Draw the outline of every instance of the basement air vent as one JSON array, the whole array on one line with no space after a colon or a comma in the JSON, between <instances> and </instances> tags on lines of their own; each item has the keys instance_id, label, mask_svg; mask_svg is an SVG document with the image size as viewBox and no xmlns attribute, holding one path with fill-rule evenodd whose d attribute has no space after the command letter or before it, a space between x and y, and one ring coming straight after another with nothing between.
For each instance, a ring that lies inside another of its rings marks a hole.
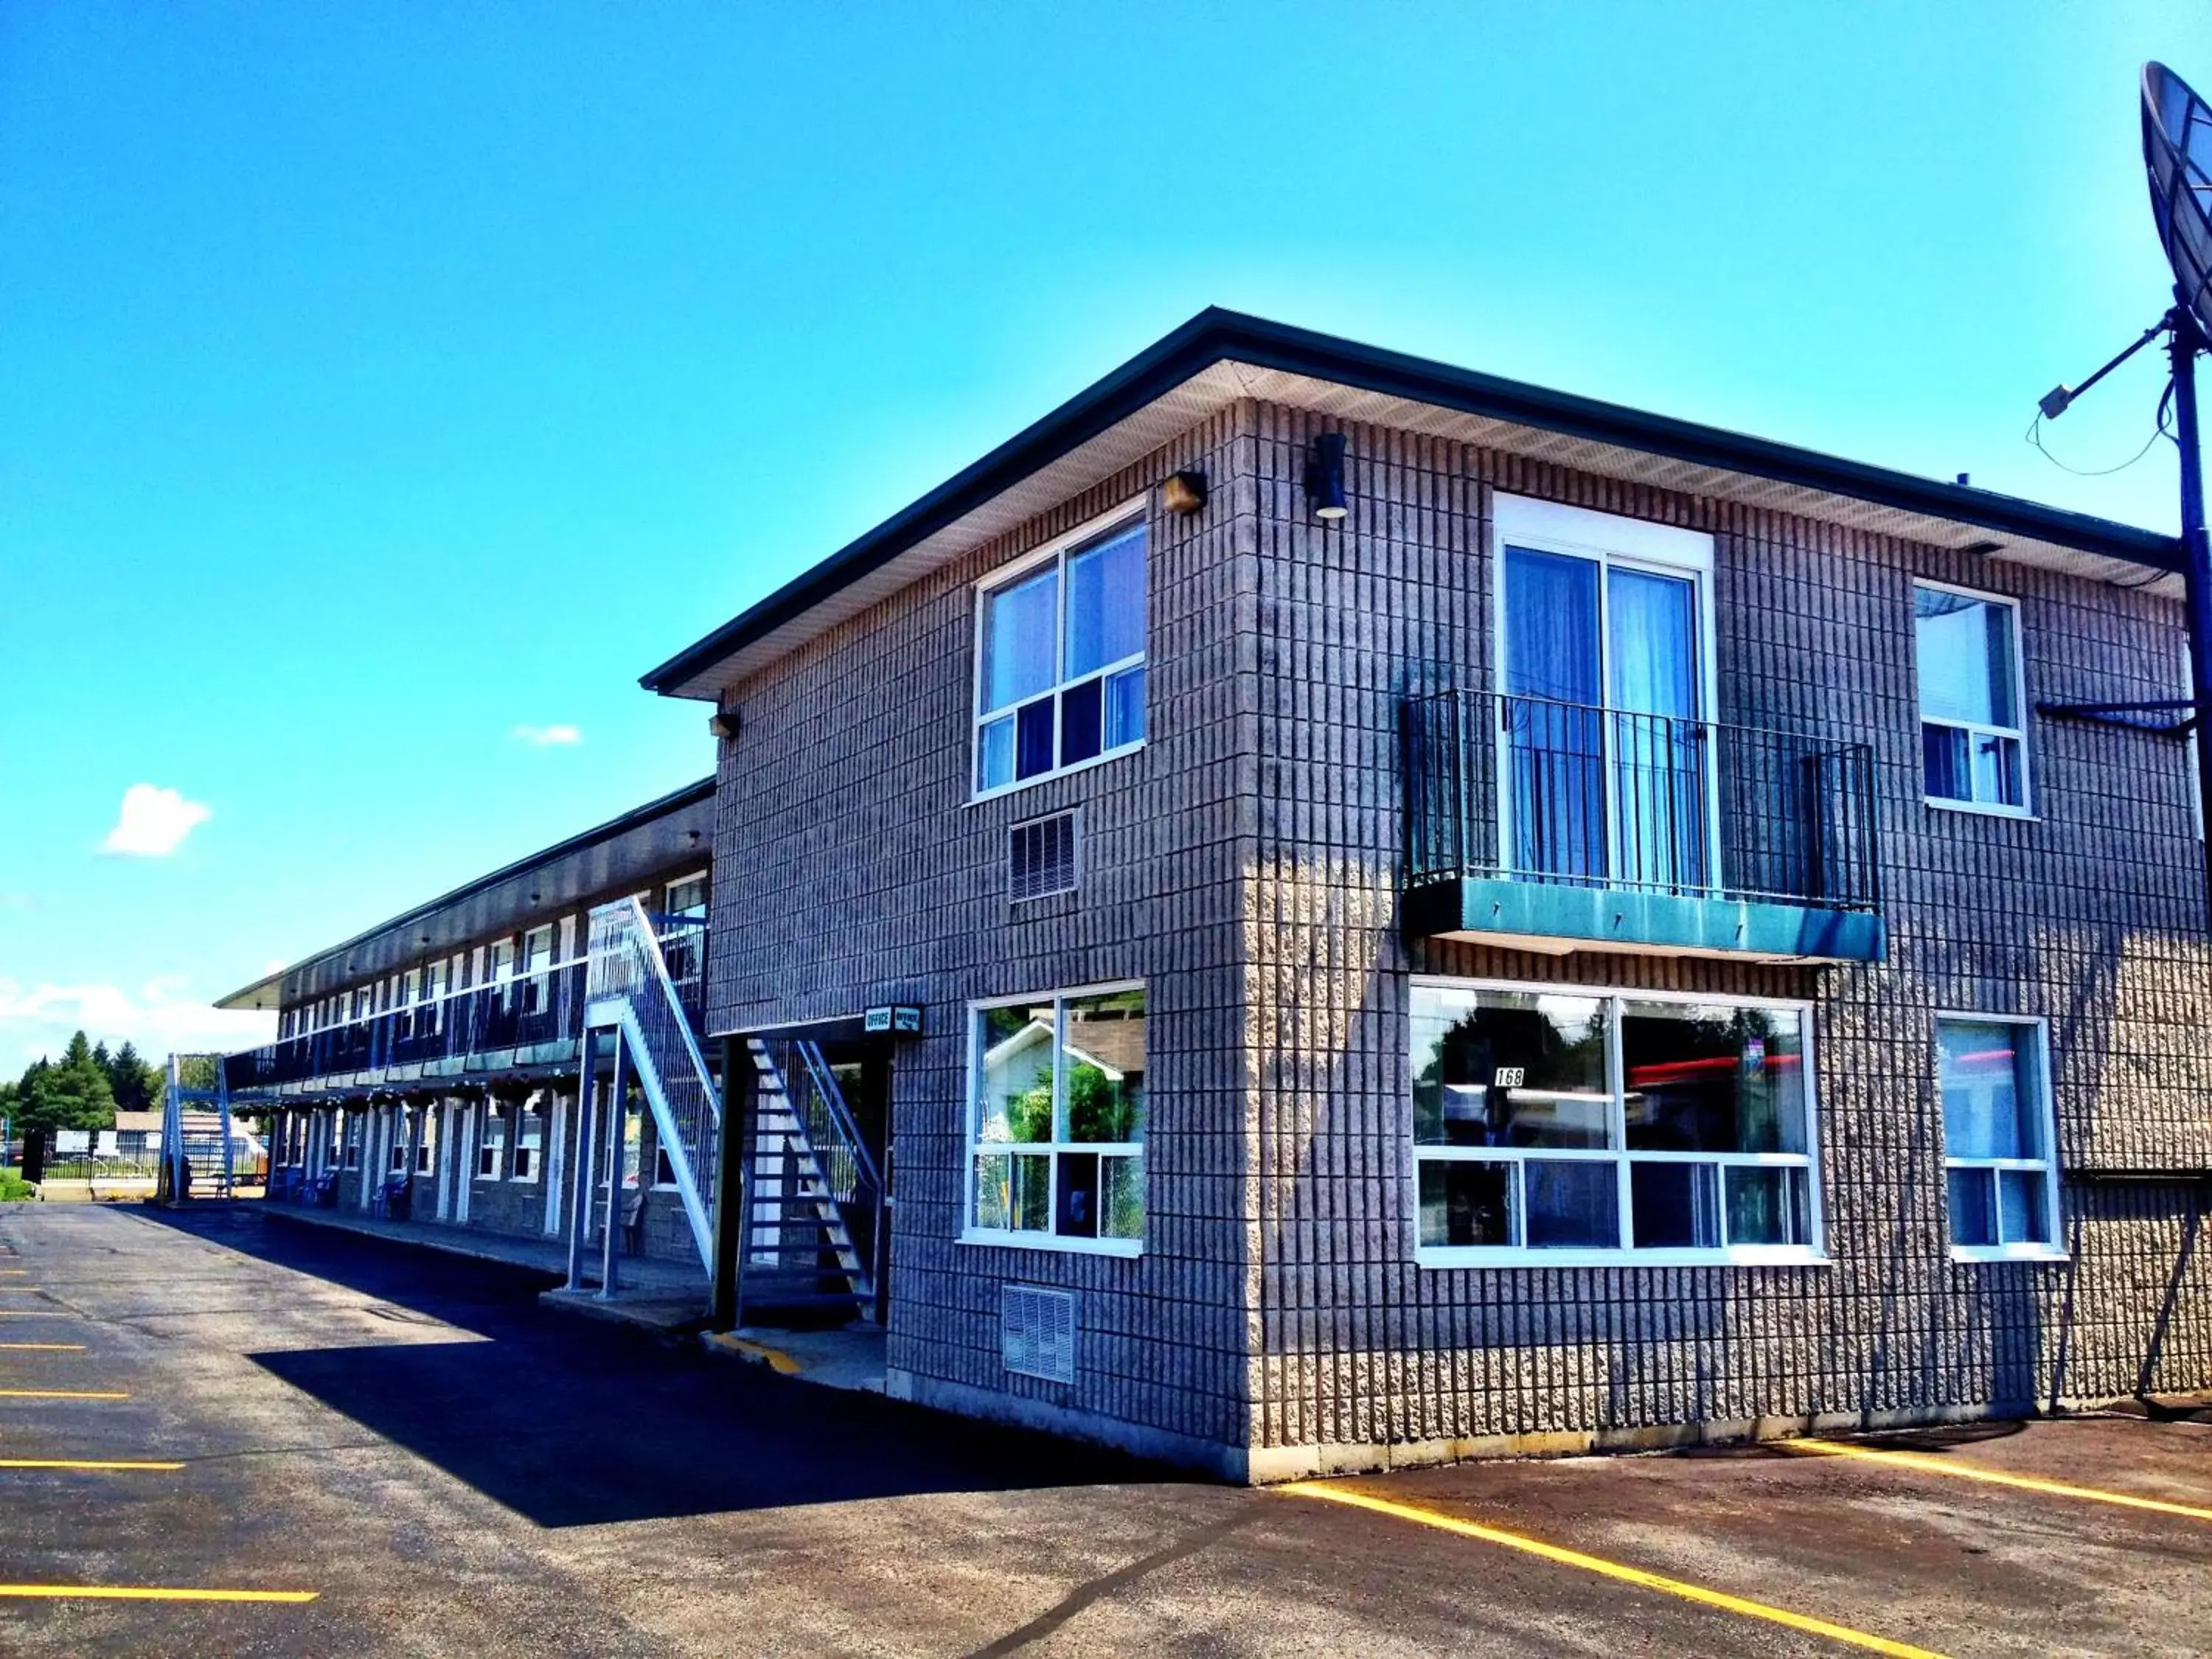
<instances>
[{"instance_id":1,"label":"basement air vent","mask_svg":"<svg viewBox=\"0 0 2212 1659\"><path fill-rule=\"evenodd\" d=\"M1072 1293L1009 1284L1002 1287L1001 1326L1003 1358L1006 1370L1058 1382L1072 1382L1074 1377L1075 1305Z\"/></svg>"},{"instance_id":2,"label":"basement air vent","mask_svg":"<svg viewBox=\"0 0 2212 1659\"><path fill-rule=\"evenodd\" d=\"M1009 890L1011 901L1018 902L1076 889L1078 883L1076 813L1068 811L1014 826L1009 832Z\"/></svg>"}]
</instances>

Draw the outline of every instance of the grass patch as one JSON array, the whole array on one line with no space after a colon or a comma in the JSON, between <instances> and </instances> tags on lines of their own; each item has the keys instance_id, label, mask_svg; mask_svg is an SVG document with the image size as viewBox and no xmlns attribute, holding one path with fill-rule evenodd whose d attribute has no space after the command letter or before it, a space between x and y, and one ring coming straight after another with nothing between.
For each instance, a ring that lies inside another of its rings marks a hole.
<instances>
[{"instance_id":1,"label":"grass patch","mask_svg":"<svg viewBox=\"0 0 2212 1659\"><path fill-rule=\"evenodd\" d=\"M38 1196L37 1188L21 1178L19 1168L0 1168L0 1202L31 1200Z\"/></svg>"}]
</instances>

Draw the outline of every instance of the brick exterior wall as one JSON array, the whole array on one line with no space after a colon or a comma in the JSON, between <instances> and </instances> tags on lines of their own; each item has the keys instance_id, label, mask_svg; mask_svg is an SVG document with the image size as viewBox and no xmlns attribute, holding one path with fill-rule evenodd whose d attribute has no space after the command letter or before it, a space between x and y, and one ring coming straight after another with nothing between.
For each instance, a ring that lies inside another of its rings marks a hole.
<instances>
[{"instance_id":1,"label":"brick exterior wall","mask_svg":"<svg viewBox=\"0 0 2212 1659\"><path fill-rule=\"evenodd\" d=\"M2212 1165L2212 1049L2202 1038L2211 983L2185 748L2142 734L2037 719L2028 734L2037 819L2014 821L1928 808L1921 798L1911 580L1923 575L2020 598L2028 702L2174 696L2181 671L2179 607L2139 592L1764 511L1622 484L1510 455L1246 403L1038 521L975 550L730 690L744 727L720 756L709 1024L719 1030L845 1015L873 1003L923 1004L928 1033L899 1049L892 1081L897 1202L890 1358L896 1383L921 1398L1084 1428L1253 1475L1518 1445L1626 1442L1696 1425L1930 1417L2212 1383L2212 1282L2187 1185L2063 1186L2066 1264L1957 1265L1949 1261L1932 1024L1937 1008L2047 1017L2063 1170ZM1493 489L1659 520L1713 534L1719 718L1870 743L1877 755L1890 956L1881 965L1821 968L1592 953L1559 957L1399 937L1398 700L1409 691L1490 685L1492 573L1484 549ZM1803 998L1814 1003L1827 1266L1428 1269L1414 1266L1407 991L1413 973ZM1152 1012L1146 1252L1121 1260L963 1243L967 1000L1132 977L1147 981ZM975 580L1188 465L1212 481L1202 514L1152 514L1147 746L1138 754L981 805L969 803ZM998 1356L998 1291L1012 1281L1079 1292L1080 1366L1066 1387L1007 1375ZM1014 909L1005 896L1006 826L1068 804L1083 807L1085 878L1080 893ZM1340 528L1312 523L1299 484L1309 437L1346 431L1352 512Z\"/></svg>"},{"instance_id":2,"label":"brick exterior wall","mask_svg":"<svg viewBox=\"0 0 2212 1659\"><path fill-rule=\"evenodd\" d=\"M927 1034L898 1047L891 1076L896 1198L889 1361L899 1385L932 1400L992 1395L1010 1411L1090 1413L1149 1432L1162 1450L1244 1443L1248 1302L1242 1245L1244 938L1237 906L1251 824L1248 721L1237 703L1236 653L1248 638L1251 563L1251 441L1225 417L924 580L733 690L743 729L720 756L708 1025L714 1031L852 1014L885 1002L925 1005ZM958 1243L964 1201L967 1000L1136 978L1148 984L1147 1248L1137 1260ZM1135 497L1182 466L1206 471L1219 493L1193 519L1150 513L1147 744L1139 751L985 803L969 804L976 580ZM1000 1286L1008 1281L1078 1291L1082 1360L1073 1388L1006 1373L1000 1352ZM1082 808L1081 891L1012 907L1007 891L1006 832L1013 823L1071 805Z\"/></svg>"}]
</instances>

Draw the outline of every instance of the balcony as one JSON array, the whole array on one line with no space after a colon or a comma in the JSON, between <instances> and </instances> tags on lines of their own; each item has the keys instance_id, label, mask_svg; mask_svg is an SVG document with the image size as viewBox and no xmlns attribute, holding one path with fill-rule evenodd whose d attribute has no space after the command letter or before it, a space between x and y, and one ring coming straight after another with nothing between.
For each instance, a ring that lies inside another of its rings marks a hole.
<instances>
[{"instance_id":1,"label":"balcony","mask_svg":"<svg viewBox=\"0 0 2212 1659\"><path fill-rule=\"evenodd\" d=\"M232 1097L270 1098L328 1091L434 1085L441 1079L574 1067L583 1006L586 964L581 961L345 1022L225 1058L226 1085Z\"/></svg>"},{"instance_id":2,"label":"balcony","mask_svg":"<svg viewBox=\"0 0 2212 1659\"><path fill-rule=\"evenodd\" d=\"M1402 705L1406 804L1406 932L1561 954L1583 949L1811 963L1880 961L1884 955L1872 754L1869 745L1717 722L1477 691L1450 691Z\"/></svg>"}]
</instances>

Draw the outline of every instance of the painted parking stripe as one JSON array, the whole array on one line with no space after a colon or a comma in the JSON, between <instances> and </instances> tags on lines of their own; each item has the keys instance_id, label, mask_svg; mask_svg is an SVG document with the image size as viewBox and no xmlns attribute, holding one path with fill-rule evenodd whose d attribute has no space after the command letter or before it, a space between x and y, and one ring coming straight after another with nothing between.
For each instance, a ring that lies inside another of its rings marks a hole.
<instances>
[{"instance_id":1,"label":"painted parking stripe","mask_svg":"<svg viewBox=\"0 0 2212 1659\"><path fill-rule=\"evenodd\" d=\"M1800 1454L1833 1456L1870 1462L1960 1479L2212 1522L2212 1509L1990 1469L1929 1454L1835 1442L1801 1440L1776 1443Z\"/></svg>"},{"instance_id":2,"label":"painted parking stripe","mask_svg":"<svg viewBox=\"0 0 2212 1659\"><path fill-rule=\"evenodd\" d=\"M84 1352L87 1345L76 1343L0 1342L0 1351L23 1352Z\"/></svg>"},{"instance_id":3,"label":"painted parking stripe","mask_svg":"<svg viewBox=\"0 0 2212 1659\"><path fill-rule=\"evenodd\" d=\"M97 1471L178 1471L185 1467L182 1462L113 1460L25 1459L0 1458L0 1469L44 1469Z\"/></svg>"},{"instance_id":4,"label":"painted parking stripe","mask_svg":"<svg viewBox=\"0 0 2212 1659\"><path fill-rule=\"evenodd\" d=\"M316 1600L319 1592L198 1588L14 1584L0 1584L0 1597L156 1601L304 1603Z\"/></svg>"},{"instance_id":5,"label":"painted parking stripe","mask_svg":"<svg viewBox=\"0 0 2212 1659\"><path fill-rule=\"evenodd\" d=\"M1898 1659L1944 1659L1934 1650L1899 1642L1774 1606L1742 1598L1492 1526L1342 1488L1309 1482L1292 1482L1273 1489L1279 1492L1310 1497L1372 1511L1528 1553L1621 1582L1674 1595L1684 1600L1763 1620Z\"/></svg>"},{"instance_id":6,"label":"painted parking stripe","mask_svg":"<svg viewBox=\"0 0 2212 1659\"><path fill-rule=\"evenodd\" d=\"M0 1389L0 1399L38 1399L125 1400L130 1397L126 1392L112 1391Z\"/></svg>"},{"instance_id":7,"label":"painted parking stripe","mask_svg":"<svg viewBox=\"0 0 2212 1659\"><path fill-rule=\"evenodd\" d=\"M79 1316L71 1310L56 1308L42 1310L0 1310L0 1319L51 1318L75 1318Z\"/></svg>"}]
</instances>

